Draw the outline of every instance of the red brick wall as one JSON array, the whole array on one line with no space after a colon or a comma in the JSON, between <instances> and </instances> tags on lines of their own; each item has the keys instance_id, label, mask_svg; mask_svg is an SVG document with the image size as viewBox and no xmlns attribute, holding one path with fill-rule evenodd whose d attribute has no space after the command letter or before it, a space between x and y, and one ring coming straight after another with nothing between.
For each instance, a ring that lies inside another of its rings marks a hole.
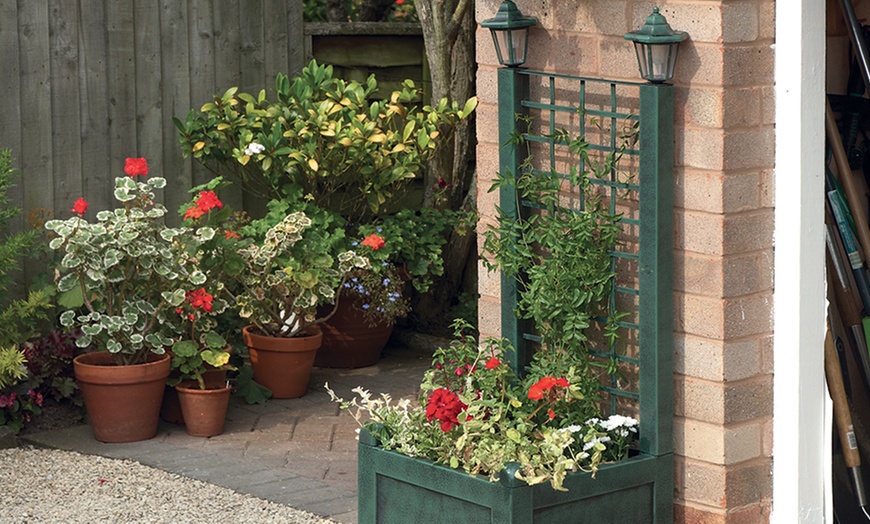
<instances>
[{"instance_id":1,"label":"red brick wall","mask_svg":"<svg viewBox=\"0 0 870 524\"><path fill-rule=\"evenodd\" d=\"M774 113L773 98L773 58L774 0L749 0L738 3L710 0L674 0L657 3L673 28L689 32L691 38L681 46L676 78L675 227L674 302L675 378L676 517L680 522L760 522L768 519L771 496L773 216ZM655 4L643 0L515 0L522 13L539 18L532 32L528 67L561 73L638 80L634 50L622 35L641 26ZM480 232L492 221L496 194L486 192L498 167L495 54L488 30L478 30L478 159ZM500 309L498 276L480 269L480 328L483 335L499 335ZM501 0L477 0L477 21L493 16Z\"/></svg>"}]
</instances>

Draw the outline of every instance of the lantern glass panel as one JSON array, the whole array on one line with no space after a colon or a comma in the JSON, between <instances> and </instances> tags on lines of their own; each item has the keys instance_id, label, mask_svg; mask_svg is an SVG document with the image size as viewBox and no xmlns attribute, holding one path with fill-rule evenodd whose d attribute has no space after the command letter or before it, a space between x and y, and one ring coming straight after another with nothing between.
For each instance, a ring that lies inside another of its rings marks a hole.
<instances>
[{"instance_id":1,"label":"lantern glass panel","mask_svg":"<svg viewBox=\"0 0 870 524\"><path fill-rule=\"evenodd\" d=\"M668 80L673 76L676 60L678 44L646 44L635 42L635 47L641 76L645 79L651 82L664 82Z\"/></svg>"},{"instance_id":2,"label":"lantern glass panel","mask_svg":"<svg viewBox=\"0 0 870 524\"><path fill-rule=\"evenodd\" d=\"M509 66L517 66L523 64L526 60L528 28L518 28L520 29L497 30L492 31L493 38L500 63Z\"/></svg>"}]
</instances>

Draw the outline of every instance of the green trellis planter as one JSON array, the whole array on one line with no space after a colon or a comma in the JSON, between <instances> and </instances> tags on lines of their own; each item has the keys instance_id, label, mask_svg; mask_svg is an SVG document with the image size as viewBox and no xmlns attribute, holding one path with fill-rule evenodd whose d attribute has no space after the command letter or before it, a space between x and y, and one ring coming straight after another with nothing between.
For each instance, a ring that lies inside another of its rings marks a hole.
<instances>
[{"instance_id":1,"label":"green trellis planter","mask_svg":"<svg viewBox=\"0 0 870 524\"><path fill-rule=\"evenodd\" d=\"M546 136L579 113L604 123L604 144L589 146L596 151L612 151L623 122L636 122L640 147L630 146L623 154L636 158L637 179L621 183L612 172L592 182L608 191L612 207L617 205L616 191L637 192L637 213L620 219L635 237L635 249L612 251L613 267L628 267L637 272L625 284L614 286L612 299L616 304L627 299L636 306L636 316L619 324L639 348L635 357L619 353L614 346L595 350L594 355L636 368L636 388L628 388L614 379L603 387L614 414L625 401L637 407L639 422L639 453L623 461L602 466L594 478L584 471L569 475L563 484L568 491L555 491L548 483L530 486L504 471L499 483L386 450L366 430L361 432L358 450L358 515L360 523L476 523L510 524L517 523L672 523L673 517L674 462L673 453L673 176L674 138L673 87L574 77L515 68L499 69L499 160L503 173L518 173L528 152L509 139L517 133L517 115L537 110L543 132L536 137L523 129L524 135L537 151L549 156L551 169L556 169L558 156L554 142ZM534 335L527 332L514 314L517 296L516 281L502 277L501 287L502 307L501 331L517 350L509 364L520 373L532 358ZM516 192L502 186L499 206L504 210L517 209ZM563 85L571 82L578 87L573 93ZM578 101L565 105L565 98Z\"/></svg>"},{"instance_id":2,"label":"green trellis planter","mask_svg":"<svg viewBox=\"0 0 870 524\"><path fill-rule=\"evenodd\" d=\"M531 486L512 477L506 470L499 482L490 482L486 477L473 477L464 472L382 449L372 435L363 430L360 435L358 458L358 517L360 523L401 524L414 523L477 524L566 523L615 524L673 521L672 489L673 455L658 457L642 454L620 462L602 466L593 480L590 473L580 472L569 475L563 484L569 491L556 491L547 483Z\"/></svg>"}]
</instances>

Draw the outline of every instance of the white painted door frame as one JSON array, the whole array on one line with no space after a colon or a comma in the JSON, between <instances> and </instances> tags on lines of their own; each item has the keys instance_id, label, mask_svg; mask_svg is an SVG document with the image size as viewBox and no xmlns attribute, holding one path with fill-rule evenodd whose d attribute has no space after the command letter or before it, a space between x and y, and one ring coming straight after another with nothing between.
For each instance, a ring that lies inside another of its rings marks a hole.
<instances>
[{"instance_id":1,"label":"white painted door frame","mask_svg":"<svg viewBox=\"0 0 870 524\"><path fill-rule=\"evenodd\" d=\"M775 201L774 390L773 457L773 508L770 522L787 524L824 522L831 514L828 470L830 448L824 449L830 433L826 424L823 355L825 300L824 280L823 193L825 58L825 2L817 0L781 0L776 3L775 88L776 104Z\"/></svg>"}]
</instances>

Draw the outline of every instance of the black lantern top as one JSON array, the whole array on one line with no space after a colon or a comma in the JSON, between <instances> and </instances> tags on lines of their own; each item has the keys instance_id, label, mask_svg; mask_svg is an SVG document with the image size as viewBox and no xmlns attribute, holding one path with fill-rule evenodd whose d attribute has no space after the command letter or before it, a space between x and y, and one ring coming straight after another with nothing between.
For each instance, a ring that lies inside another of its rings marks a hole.
<instances>
[{"instance_id":1,"label":"black lantern top","mask_svg":"<svg viewBox=\"0 0 870 524\"><path fill-rule=\"evenodd\" d=\"M644 24L639 30L628 33L623 37L636 43L647 44L664 44L679 43L687 38L688 33L681 31L673 31L667 22L666 18L660 14L658 7L654 7L653 11L647 18Z\"/></svg>"},{"instance_id":2,"label":"black lantern top","mask_svg":"<svg viewBox=\"0 0 870 524\"><path fill-rule=\"evenodd\" d=\"M495 17L482 21L480 26L494 30L509 30L525 28L533 26L537 24L537 19L524 16L512 0L504 0L501 4Z\"/></svg>"}]
</instances>

